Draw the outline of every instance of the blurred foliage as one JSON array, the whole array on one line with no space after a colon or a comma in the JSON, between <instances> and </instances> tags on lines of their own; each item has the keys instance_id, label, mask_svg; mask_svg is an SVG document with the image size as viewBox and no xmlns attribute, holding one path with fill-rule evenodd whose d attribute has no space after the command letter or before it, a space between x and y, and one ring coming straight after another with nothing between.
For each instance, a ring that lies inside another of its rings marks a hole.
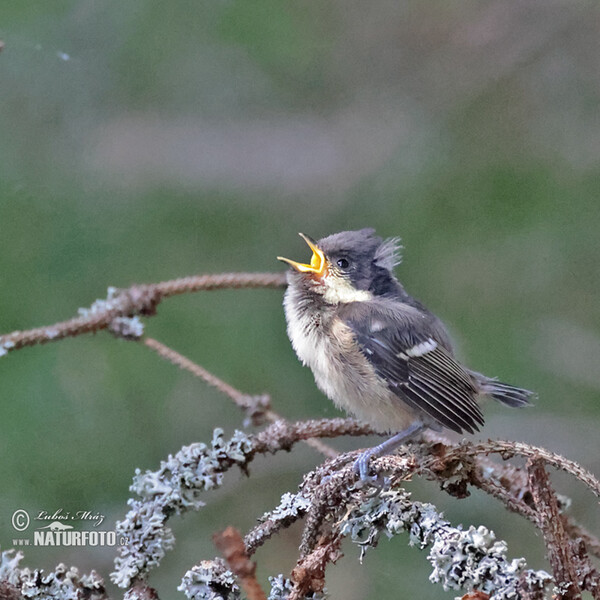
<instances>
[{"instance_id":1,"label":"blurred foliage","mask_svg":"<svg viewBox=\"0 0 600 600\"><path fill-rule=\"evenodd\" d=\"M231 0L221 3L81 0L44 3L25 0L0 7L0 184L0 332L29 328L66 319L114 286L208 272L281 269L274 256L306 257L297 230L319 237L342 229L374 226L382 236L402 235L406 259L397 271L408 289L446 320L470 366L540 392L536 408L516 414L489 404L486 436L508 437L545 445L600 473L598 446L600 330L598 250L600 175L598 138L600 10L594 2L446 3L335 2L320 5L299 0ZM9 521L14 509L103 511L111 522L123 515L134 468L155 468L159 460L191 441L208 441L213 426L240 427L242 415L224 398L136 345L99 334L14 353L0 360L2 461L0 465L0 545L9 547L14 533ZM293 419L337 414L296 360L286 338L280 291L220 291L172 299L162 304L146 330L246 392L270 392L276 410ZM291 455L258 462L251 480L232 481L198 517L174 524L179 544L152 581L168 598L186 567L215 553L209 534L229 524L246 529L321 458L300 448ZM426 557L394 540L370 555L359 573L354 549L331 573L334 598L397 597L396 589L430 598L450 596L428 585ZM540 546L528 528L481 495L460 504L417 482L414 493L435 501L457 521L489 524L535 567L544 565ZM26 562L47 568L62 560L109 573L109 551L28 548ZM298 538L295 530L258 554L261 573L290 569ZM574 489L575 515L588 525L598 520L590 496Z\"/></svg>"}]
</instances>

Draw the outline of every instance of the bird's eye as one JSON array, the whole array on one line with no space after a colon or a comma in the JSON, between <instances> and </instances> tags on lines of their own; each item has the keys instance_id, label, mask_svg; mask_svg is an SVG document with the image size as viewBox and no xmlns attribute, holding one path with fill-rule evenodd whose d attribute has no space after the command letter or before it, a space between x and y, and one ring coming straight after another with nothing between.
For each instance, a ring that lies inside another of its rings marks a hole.
<instances>
[{"instance_id":1,"label":"bird's eye","mask_svg":"<svg viewBox=\"0 0 600 600\"><path fill-rule=\"evenodd\" d=\"M349 266L349 262L347 259L343 258L337 260L337 266L341 268L342 269L347 269Z\"/></svg>"}]
</instances>

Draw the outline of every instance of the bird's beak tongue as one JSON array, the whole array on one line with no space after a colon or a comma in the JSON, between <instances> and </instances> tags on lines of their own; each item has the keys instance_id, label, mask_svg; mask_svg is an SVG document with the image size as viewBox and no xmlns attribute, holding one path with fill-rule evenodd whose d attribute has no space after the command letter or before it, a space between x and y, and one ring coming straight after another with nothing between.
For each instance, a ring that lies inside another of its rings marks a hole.
<instances>
[{"instance_id":1,"label":"bird's beak tongue","mask_svg":"<svg viewBox=\"0 0 600 600\"><path fill-rule=\"evenodd\" d=\"M310 237L309 237L301 233L299 235L303 238L313 252L311 259L310 264L299 263L290 259L278 256L277 259L287 263L299 272L308 273L313 273L319 276L323 276L327 267L327 260L324 254Z\"/></svg>"}]
</instances>

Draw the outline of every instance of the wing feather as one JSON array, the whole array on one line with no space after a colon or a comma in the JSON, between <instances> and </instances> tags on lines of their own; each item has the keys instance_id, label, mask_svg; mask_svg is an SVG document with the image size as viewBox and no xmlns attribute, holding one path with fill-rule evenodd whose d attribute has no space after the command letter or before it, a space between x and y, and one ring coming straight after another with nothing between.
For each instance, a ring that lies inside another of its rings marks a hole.
<instances>
[{"instance_id":1,"label":"wing feather","mask_svg":"<svg viewBox=\"0 0 600 600\"><path fill-rule=\"evenodd\" d=\"M422 315L417 313L411 308L404 311L399 303L395 301L394 306L384 307L377 305L377 310L366 310L363 303L343 319L353 332L360 350L380 376L385 379L390 389L403 401L413 408L425 414L443 426L458 432L476 432L484 422L482 413L476 400L479 392L475 382L469 371L461 366L453 357L444 330L440 336L436 334L441 325L438 321L423 322Z\"/></svg>"},{"instance_id":2,"label":"wing feather","mask_svg":"<svg viewBox=\"0 0 600 600\"><path fill-rule=\"evenodd\" d=\"M461 431L466 430L473 434L474 430L470 422L453 409L451 404L439 400L441 396L437 390L435 390L423 380L411 380L411 384L407 387L420 398L421 403L430 406L425 411L433 415L433 411L437 415L438 419L443 418L443 423L452 430Z\"/></svg>"},{"instance_id":3,"label":"wing feather","mask_svg":"<svg viewBox=\"0 0 600 600\"><path fill-rule=\"evenodd\" d=\"M443 380L443 374L433 372L424 367L428 361L424 360L416 360L411 362L411 382L415 382L415 384L425 388L444 408L449 413L453 413L462 422L465 429L478 428L476 424L483 425L483 416L479 407L473 398L473 391L461 390L460 388L449 385L444 385Z\"/></svg>"}]
</instances>

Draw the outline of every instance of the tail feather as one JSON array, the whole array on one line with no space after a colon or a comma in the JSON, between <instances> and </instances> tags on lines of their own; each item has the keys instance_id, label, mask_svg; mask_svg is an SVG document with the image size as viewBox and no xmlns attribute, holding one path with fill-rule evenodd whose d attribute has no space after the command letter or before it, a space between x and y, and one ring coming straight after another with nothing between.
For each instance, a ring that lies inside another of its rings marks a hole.
<instances>
[{"instance_id":1,"label":"tail feather","mask_svg":"<svg viewBox=\"0 0 600 600\"><path fill-rule=\"evenodd\" d=\"M520 407L532 405L532 399L536 396L534 392L490 379L486 378L481 383L482 392L490 396L500 402L511 407Z\"/></svg>"}]
</instances>

